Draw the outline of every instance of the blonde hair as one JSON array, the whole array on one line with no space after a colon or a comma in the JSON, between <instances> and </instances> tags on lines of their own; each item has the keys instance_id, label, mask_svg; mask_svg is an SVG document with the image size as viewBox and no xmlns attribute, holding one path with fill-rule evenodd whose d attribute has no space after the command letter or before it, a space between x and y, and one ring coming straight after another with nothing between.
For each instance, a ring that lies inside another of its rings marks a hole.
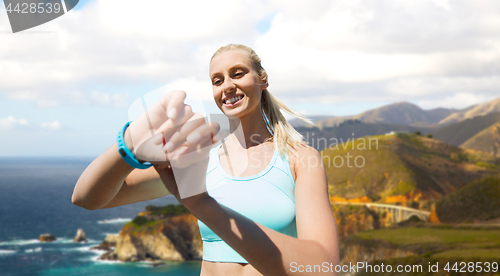
<instances>
[{"instance_id":1,"label":"blonde hair","mask_svg":"<svg viewBox=\"0 0 500 276\"><path fill-rule=\"evenodd\" d=\"M291 126L284 116L281 111L282 110L299 119L310 124L314 125L311 121L301 114L291 108L269 92L267 88L262 91L261 104L262 114L267 127L273 137L271 139L280 156L287 156L289 148L295 149L295 146L302 144L302 145L306 145L307 143L302 135ZM247 46L239 44L229 44L218 49L211 58L211 61L218 55L225 52L233 50L238 50L248 54L253 63L254 68L262 79L266 70L262 67L260 57L255 53L253 49Z\"/></svg>"}]
</instances>

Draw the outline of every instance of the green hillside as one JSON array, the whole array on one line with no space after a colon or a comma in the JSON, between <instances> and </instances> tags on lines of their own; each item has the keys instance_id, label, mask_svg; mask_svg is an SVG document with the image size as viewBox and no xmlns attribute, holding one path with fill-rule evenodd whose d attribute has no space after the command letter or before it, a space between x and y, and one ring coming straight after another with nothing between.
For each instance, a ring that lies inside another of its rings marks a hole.
<instances>
[{"instance_id":1,"label":"green hillside","mask_svg":"<svg viewBox=\"0 0 500 276\"><path fill-rule=\"evenodd\" d=\"M493 113L483 116L479 116L456 123L445 126L438 129L432 133L434 138L443 141L452 145L458 146L464 143L480 132L500 121L500 112Z\"/></svg>"},{"instance_id":2,"label":"green hillside","mask_svg":"<svg viewBox=\"0 0 500 276\"><path fill-rule=\"evenodd\" d=\"M500 218L500 175L486 177L468 184L455 192L446 196L436 203L436 212L441 222L454 223L471 222L475 220L479 220L483 221Z\"/></svg>"},{"instance_id":3,"label":"green hillside","mask_svg":"<svg viewBox=\"0 0 500 276\"><path fill-rule=\"evenodd\" d=\"M483 130L462 144L460 147L470 149L482 151L493 155L500 158L500 121Z\"/></svg>"},{"instance_id":4,"label":"green hillside","mask_svg":"<svg viewBox=\"0 0 500 276\"><path fill-rule=\"evenodd\" d=\"M410 134L398 134L394 135L381 135L352 139L348 142L321 151L328 178L330 195L348 198L356 198L367 196L376 201L392 196L401 195L414 195L421 194L421 200L437 200L470 182L500 171L500 165L498 160L487 154L480 152L458 148L437 140Z\"/></svg>"}]
</instances>

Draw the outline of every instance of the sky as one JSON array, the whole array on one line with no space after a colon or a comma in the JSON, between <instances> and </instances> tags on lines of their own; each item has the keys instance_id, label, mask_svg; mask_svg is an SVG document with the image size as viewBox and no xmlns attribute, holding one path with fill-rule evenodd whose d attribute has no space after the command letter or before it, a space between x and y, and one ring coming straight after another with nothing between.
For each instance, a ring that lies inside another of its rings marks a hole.
<instances>
[{"instance_id":1,"label":"sky","mask_svg":"<svg viewBox=\"0 0 500 276\"><path fill-rule=\"evenodd\" d=\"M128 120L128 107L139 97L161 87L196 91L208 110L214 107L208 73L209 59L218 48L229 43L241 43L252 47L260 57L269 77L269 91L293 108L306 115L352 115L388 104L403 101L414 103L425 109L440 107L462 108L500 97L500 1L464 0L388 0L356 1L319 0L314 1L266 0L246 1L86 0L79 3L74 10L50 22L16 34L12 33L5 6L0 5L0 156L83 156L96 157L114 143L118 131Z\"/></svg>"}]
</instances>

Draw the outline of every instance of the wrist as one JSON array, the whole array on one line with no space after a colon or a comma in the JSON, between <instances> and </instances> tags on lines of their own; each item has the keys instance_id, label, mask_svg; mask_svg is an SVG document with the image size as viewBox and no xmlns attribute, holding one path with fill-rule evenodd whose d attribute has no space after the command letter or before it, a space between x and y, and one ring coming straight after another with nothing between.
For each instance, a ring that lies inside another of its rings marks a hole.
<instances>
[{"instance_id":1,"label":"wrist","mask_svg":"<svg viewBox=\"0 0 500 276\"><path fill-rule=\"evenodd\" d=\"M193 215L197 217L199 210L203 210L207 205L209 202L215 200L206 192L182 199L178 201L187 208Z\"/></svg>"},{"instance_id":2,"label":"wrist","mask_svg":"<svg viewBox=\"0 0 500 276\"><path fill-rule=\"evenodd\" d=\"M131 135L130 132L130 127L126 129L124 133L124 141L127 147L132 153L134 152L134 148Z\"/></svg>"},{"instance_id":3,"label":"wrist","mask_svg":"<svg viewBox=\"0 0 500 276\"><path fill-rule=\"evenodd\" d=\"M129 122L125 124L125 125L118 133L116 141L117 141L118 151L121 156L123 159L125 161L131 166L138 169L146 169L152 166L153 165L149 162L143 162L142 160L138 160L135 156L133 152L129 149L129 146L132 145L130 137L130 133L128 134L129 140L129 145L126 144L126 136L127 130L131 122Z\"/></svg>"}]
</instances>

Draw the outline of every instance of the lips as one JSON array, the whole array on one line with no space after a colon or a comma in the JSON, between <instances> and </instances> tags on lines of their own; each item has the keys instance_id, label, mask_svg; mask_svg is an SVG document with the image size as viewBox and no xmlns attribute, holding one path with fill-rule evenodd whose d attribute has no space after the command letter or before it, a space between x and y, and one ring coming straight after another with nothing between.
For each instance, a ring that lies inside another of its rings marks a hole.
<instances>
[{"instance_id":1,"label":"lips","mask_svg":"<svg viewBox=\"0 0 500 276\"><path fill-rule=\"evenodd\" d=\"M241 101L244 97L244 95L236 95L232 97L228 97L222 100L224 105L229 107L234 106L240 103Z\"/></svg>"}]
</instances>

